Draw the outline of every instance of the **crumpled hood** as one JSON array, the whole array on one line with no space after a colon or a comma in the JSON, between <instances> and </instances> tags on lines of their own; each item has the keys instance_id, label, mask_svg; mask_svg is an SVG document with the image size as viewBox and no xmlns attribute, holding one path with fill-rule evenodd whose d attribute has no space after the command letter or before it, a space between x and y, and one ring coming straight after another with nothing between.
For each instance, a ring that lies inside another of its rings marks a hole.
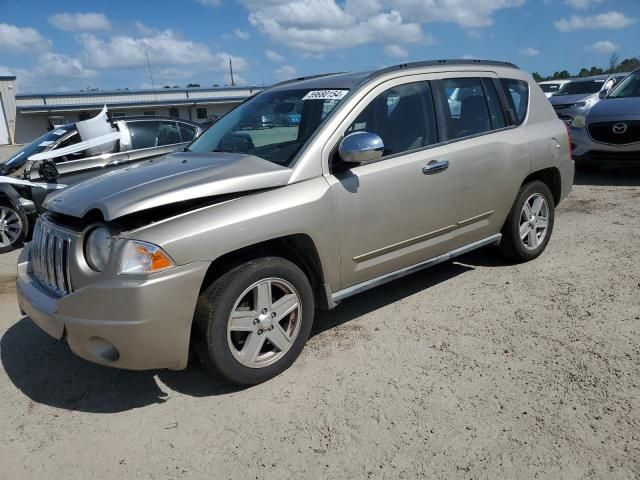
<instances>
[{"instance_id":1,"label":"crumpled hood","mask_svg":"<svg viewBox=\"0 0 640 480\"><path fill-rule=\"evenodd\" d=\"M631 98L608 98L596 104L590 111L588 116L589 120L594 120L600 117L616 117L622 120L630 118L628 117L636 116L640 117L640 97L633 97Z\"/></svg>"},{"instance_id":2,"label":"crumpled hood","mask_svg":"<svg viewBox=\"0 0 640 480\"><path fill-rule=\"evenodd\" d=\"M291 169L278 165L254 156L228 153L201 153L179 152L113 171L78 184L49 196L43 206L50 211L81 218L94 208L100 211L107 222L129 214L184 201L286 185L292 173Z\"/></svg>"},{"instance_id":3,"label":"crumpled hood","mask_svg":"<svg viewBox=\"0 0 640 480\"><path fill-rule=\"evenodd\" d=\"M569 105L577 103L583 101L585 101L595 95L593 94L578 94L574 95L565 95L559 96L555 95L549 98L552 105Z\"/></svg>"}]
</instances>

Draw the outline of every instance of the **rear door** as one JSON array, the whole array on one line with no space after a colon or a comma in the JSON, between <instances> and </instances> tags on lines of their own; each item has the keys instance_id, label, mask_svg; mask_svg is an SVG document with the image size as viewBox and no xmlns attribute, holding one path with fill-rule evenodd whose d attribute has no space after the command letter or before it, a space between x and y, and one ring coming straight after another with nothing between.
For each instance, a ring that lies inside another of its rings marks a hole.
<instances>
[{"instance_id":1,"label":"rear door","mask_svg":"<svg viewBox=\"0 0 640 480\"><path fill-rule=\"evenodd\" d=\"M513 202L524 171L528 171L530 161L526 138L515 125L514 114L506 114L502 105L497 75L489 72L457 73L443 77L433 84L440 109L439 113L441 141L446 142L449 149L447 158L456 174L457 205L456 222L457 233L454 248L466 245L487 237L500 231ZM453 110L447 94L456 91L460 107ZM528 99L522 98L525 108Z\"/></svg>"}]
</instances>

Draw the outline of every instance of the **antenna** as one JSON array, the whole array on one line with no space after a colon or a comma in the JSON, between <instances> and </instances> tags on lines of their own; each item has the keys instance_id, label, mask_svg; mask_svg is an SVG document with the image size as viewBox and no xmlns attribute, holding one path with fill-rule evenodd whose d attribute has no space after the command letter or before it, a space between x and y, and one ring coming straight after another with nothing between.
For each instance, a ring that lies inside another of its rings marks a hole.
<instances>
[{"instance_id":1,"label":"antenna","mask_svg":"<svg viewBox=\"0 0 640 480\"><path fill-rule=\"evenodd\" d=\"M147 60L148 70L152 86L152 89L155 90L155 85L154 80L152 74L150 62L149 57L147 52L145 52L146 60Z\"/></svg>"},{"instance_id":2,"label":"antenna","mask_svg":"<svg viewBox=\"0 0 640 480\"><path fill-rule=\"evenodd\" d=\"M231 82L231 86L235 86L235 84L233 72L232 61L231 56L229 59L230 77Z\"/></svg>"}]
</instances>

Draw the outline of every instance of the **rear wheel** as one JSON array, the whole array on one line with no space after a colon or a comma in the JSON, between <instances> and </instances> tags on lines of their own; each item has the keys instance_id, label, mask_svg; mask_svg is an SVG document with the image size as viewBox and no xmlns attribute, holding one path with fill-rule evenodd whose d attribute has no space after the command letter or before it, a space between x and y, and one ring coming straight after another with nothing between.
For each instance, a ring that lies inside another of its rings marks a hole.
<instances>
[{"instance_id":1,"label":"rear wheel","mask_svg":"<svg viewBox=\"0 0 640 480\"><path fill-rule=\"evenodd\" d=\"M28 221L27 217L10 204L8 202L0 203L0 253L6 253L20 247L26 236L28 229Z\"/></svg>"},{"instance_id":2,"label":"rear wheel","mask_svg":"<svg viewBox=\"0 0 640 480\"><path fill-rule=\"evenodd\" d=\"M274 377L288 368L300 354L310 334L315 309L312 289L306 275L294 264L279 257L267 257L250 261L229 271L204 290L199 298L194 319L194 346L196 354L204 365L231 382L249 385L260 383Z\"/></svg>"},{"instance_id":3,"label":"rear wheel","mask_svg":"<svg viewBox=\"0 0 640 480\"><path fill-rule=\"evenodd\" d=\"M553 229L555 212L553 197L547 185L540 181L534 181L521 187L517 197L502 230L502 240L500 244L500 249L504 256L511 260L519 262L525 262L536 258L545 250L548 243Z\"/></svg>"}]
</instances>

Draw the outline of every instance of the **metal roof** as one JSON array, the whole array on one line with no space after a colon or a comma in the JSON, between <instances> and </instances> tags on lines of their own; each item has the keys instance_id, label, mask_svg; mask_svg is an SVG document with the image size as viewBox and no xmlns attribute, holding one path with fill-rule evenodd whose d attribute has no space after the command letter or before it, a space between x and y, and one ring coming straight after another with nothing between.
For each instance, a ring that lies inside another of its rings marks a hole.
<instances>
[{"instance_id":1,"label":"metal roof","mask_svg":"<svg viewBox=\"0 0 640 480\"><path fill-rule=\"evenodd\" d=\"M112 110L127 108L163 106L173 105L178 106L204 104L236 103L243 101L249 97L244 96L239 97L225 97L196 99L156 100L129 102L118 102L112 103L108 102L104 102L89 104L64 104L18 105L16 107L18 111L27 113L42 112L69 111L88 110L97 110L102 109L105 104Z\"/></svg>"},{"instance_id":2,"label":"metal roof","mask_svg":"<svg viewBox=\"0 0 640 480\"><path fill-rule=\"evenodd\" d=\"M263 90L269 87L261 86L235 86L231 87L217 87L203 88L199 87L189 88L168 88L146 89L108 90L84 91L54 92L42 92L22 94L16 95L16 99L30 99L35 98L50 97L54 98L59 97L96 96L111 96L126 95L149 94L158 94L185 93L191 95L201 93L225 91L248 90ZM17 77L11 77L14 79Z\"/></svg>"}]
</instances>

